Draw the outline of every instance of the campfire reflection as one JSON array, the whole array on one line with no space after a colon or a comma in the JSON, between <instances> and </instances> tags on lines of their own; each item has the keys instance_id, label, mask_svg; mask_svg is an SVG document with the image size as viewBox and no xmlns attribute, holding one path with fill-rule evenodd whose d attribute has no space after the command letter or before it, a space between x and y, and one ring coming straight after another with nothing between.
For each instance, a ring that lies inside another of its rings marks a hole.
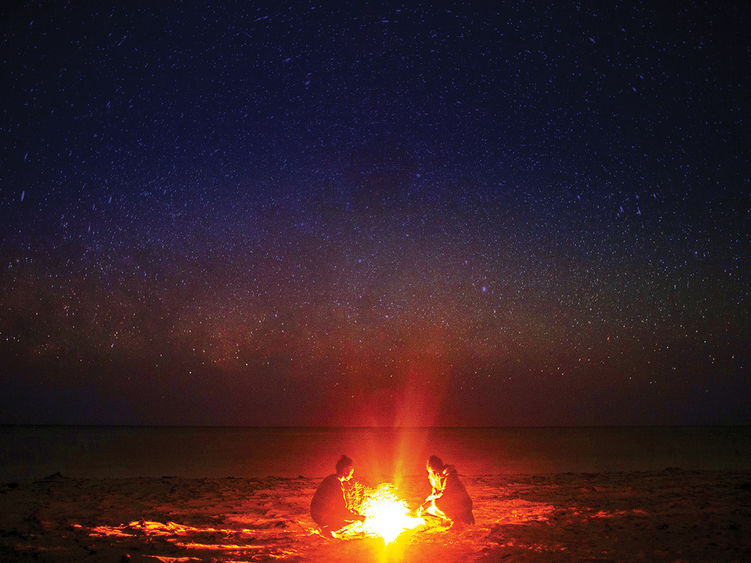
<instances>
[{"instance_id":1,"label":"campfire reflection","mask_svg":"<svg viewBox=\"0 0 751 563\"><path fill-rule=\"evenodd\" d=\"M234 555L255 557L261 550L263 558L282 559L300 555L297 551L283 548L273 537L262 538L264 530L244 528L222 528L207 526L192 526L171 521L165 522L146 520L139 520L116 526L103 525L86 528L79 524L74 524L73 528L84 529L90 537L129 538L145 537L150 538L159 538L176 548L183 550L199 550L215 552L222 552L226 556ZM161 555L149 555L161 561L183 560Z\"/></svg>"}]
</instances>

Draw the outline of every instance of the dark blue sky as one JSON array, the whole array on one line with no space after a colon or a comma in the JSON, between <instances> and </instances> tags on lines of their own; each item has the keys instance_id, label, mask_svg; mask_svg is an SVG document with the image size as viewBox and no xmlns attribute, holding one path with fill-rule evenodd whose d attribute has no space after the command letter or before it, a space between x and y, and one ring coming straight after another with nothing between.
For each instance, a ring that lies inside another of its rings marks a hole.
<instances>
[{"instance_id":1,"label":"dark blue sky","mask_svg":"<svg viewBox=\"0 0 751 563\"><path fill-rule=\"evenodd\" d=\"M566 3L552 8L541 2L491 9L395 4L343 8L311 3L127 6L22 3L2 8L0 150L0 377L0 423L255 424L488 424L493 425L751 423L749 362L749 182L749 10L746 4Z\"/></svg>"}]
</instances>

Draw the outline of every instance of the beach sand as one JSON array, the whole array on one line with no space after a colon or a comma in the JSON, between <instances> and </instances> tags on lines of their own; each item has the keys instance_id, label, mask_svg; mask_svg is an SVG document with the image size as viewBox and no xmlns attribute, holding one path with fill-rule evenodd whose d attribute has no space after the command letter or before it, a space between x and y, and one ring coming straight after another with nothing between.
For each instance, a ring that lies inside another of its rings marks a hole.
<instances>
[{"instance_id":1,"label":"beach sand","mask_svg":"<svg viewBox=\"0 0 751 563\"><path fill-rule=\"evenodd\" d=\"M328 539L318 534L307 510L320 478L260 478L190 479L183 478L75 479L56 474L41 480L0 484L0 561L261 561L266 560L365 561L632 560L751 560L751 473L666 470L660 472L530 475L475 475L462 477L475 505L476 525L458 531L434 522L406 532L388 546L379 538ZM417 506L427 492L425 476L414 476L399 483L399 494L412 506Z\"/></svg>"}]
</instances>

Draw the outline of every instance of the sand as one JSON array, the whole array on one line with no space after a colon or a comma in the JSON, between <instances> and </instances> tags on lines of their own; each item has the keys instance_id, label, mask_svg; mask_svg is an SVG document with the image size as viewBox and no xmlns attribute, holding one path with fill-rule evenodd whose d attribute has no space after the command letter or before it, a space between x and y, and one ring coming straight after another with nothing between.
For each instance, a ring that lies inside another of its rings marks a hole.
<instances>
[{"instance_id":1,"label":"sand","mask_svg":"<svg viewBox=\"0 0 751 563\"><path fill-rule=\"evenodd\" d=\"M0 561L262 561L266 560L333 561L662 560L751 560L751 473L706 472L667 469L660 472L530 475L475 475L462 477L475 503L476 525L459 531L434 522L407 532L387 547L380 538L328 539L318 534L307 510L319 478L261 478L189 479L172 477L121 479L75 479L55 474L42 480L0 484ZM427 490L425 476L413 476L400 483L399 493L412 507L417 505Z\"/></svg>"}]
</instances>

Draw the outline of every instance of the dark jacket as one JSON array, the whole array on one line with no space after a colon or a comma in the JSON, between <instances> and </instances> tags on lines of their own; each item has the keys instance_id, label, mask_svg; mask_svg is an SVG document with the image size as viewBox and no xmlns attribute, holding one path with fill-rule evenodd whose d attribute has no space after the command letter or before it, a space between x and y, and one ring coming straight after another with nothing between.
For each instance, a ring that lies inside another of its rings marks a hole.
<instances>
[{"instance_id":1,"label":"dark jacket","mask_svg":"<svg viewBox=\"0 0 751 563\"><path fill-rule=\"evenodd\" d=\"M310 511L313 519L320 527L328 529L337 530L343 527L357 518L357 514L347 508L341 481L340 481L335 473L325 478L321 483L315 493L311 502Z\"/></svg>"},{"instance_id":2,"label":"dark jacket","mask_svg":"<svg viewBox=\"0 0 751 563\"><path fill-rule=\"evenodd\" d=\"M474 524L474 517L472 511L473 503L464 486L459 479L457 472L453 466L448 466L443 470L442 487L442 494L438 491L434 491L434 495L437 493L441 495L435 499L435 505L453 521L468 524Z\"/></svg>"}]
</instances>

